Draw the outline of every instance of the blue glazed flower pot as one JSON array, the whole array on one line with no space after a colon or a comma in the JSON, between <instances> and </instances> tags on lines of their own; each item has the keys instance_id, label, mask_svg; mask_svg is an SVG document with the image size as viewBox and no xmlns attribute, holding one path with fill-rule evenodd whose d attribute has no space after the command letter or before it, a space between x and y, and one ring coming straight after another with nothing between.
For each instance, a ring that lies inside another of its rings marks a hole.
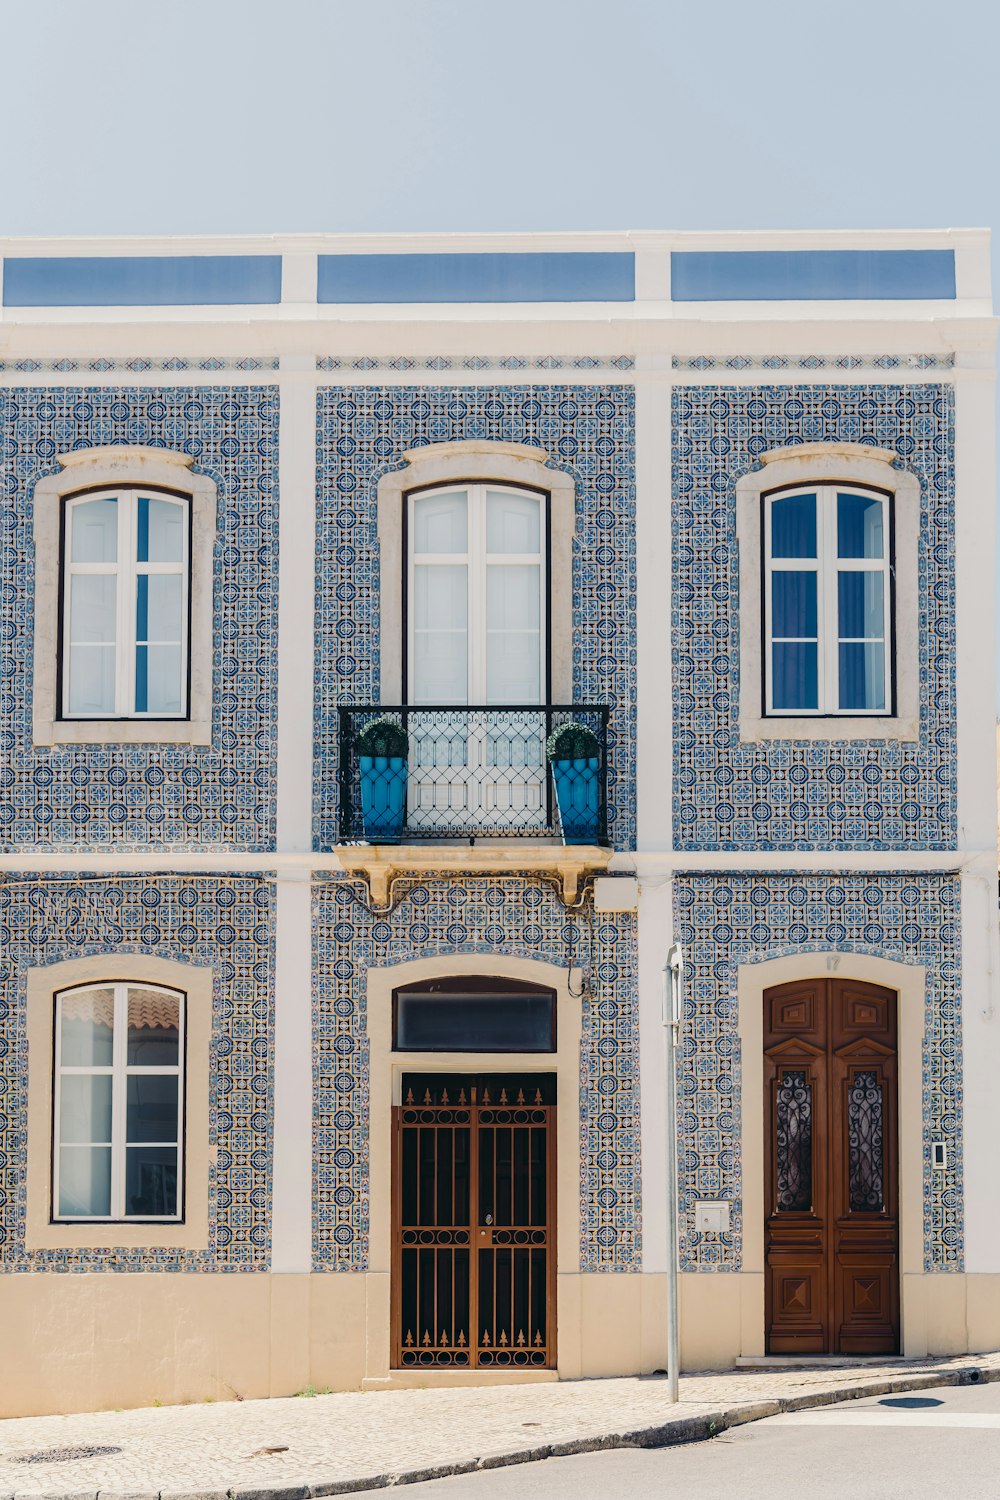
<instances>
[{"instance_id":1,"label":"blue glazed flower pot","mask_svg":"<svg viewBox=\"0 0 1000 1500\"><path fill-rule=\"evenodd\" d=\"M600 802L599 759L595 757L586 759L553 760L551 764L558 805L563 838L566 844L596 842L599 834Z\"/></svg>"},{"instance_id":2,"label":"blue glazed flower pot","mask_svg":"<svg viewBox=\"0 0 1000 1500\"><path fill-rule=\"evenodd\" d=\"M406 813L407 759L402 757L376 757L361 755L359 761L363 826L366 838L373 841L398 839L404 825Z\"/></svg>"}]
</instances>

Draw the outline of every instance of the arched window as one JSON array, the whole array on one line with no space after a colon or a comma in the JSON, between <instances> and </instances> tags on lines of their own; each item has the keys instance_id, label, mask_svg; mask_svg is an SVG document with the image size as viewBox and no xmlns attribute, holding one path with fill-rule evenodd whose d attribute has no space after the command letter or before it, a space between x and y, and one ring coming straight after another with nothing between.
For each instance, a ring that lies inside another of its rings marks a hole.
<instances>
[{"instance_id":1,"label":"arched window","mask_svg":"<svg viewBox=\"0 0 1000 1500\"><path fill-rule=\"evenodd\" d=\"M39 479L34 491L35 586L34 675L32 717L34 743L209 743L211 739L213 561L216 532L216 488L211 479L191 471L192 456L164 449L125 445L74 450L60 456L61 472Z\"/></svg>"},{"instance_id":2,"label":"arched window","mask_svg":"<svg viewBox=\"0 0 1000 1500\"><path fill-rule=\"evenodd\" d=\"M150 489L117 488L85 493L65 500L61 664L61 716L67 718L183 718L188 708L188 621L190 582L190 497Z\"/></svg>"}]
</instances>

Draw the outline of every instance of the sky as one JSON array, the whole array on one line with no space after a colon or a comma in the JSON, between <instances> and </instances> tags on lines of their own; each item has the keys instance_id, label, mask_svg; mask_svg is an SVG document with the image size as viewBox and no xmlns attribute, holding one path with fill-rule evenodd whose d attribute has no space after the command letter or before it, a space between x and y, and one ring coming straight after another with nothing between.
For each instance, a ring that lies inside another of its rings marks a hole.
<instances>
[{"instance_id":1,"label":"sky","mask_svg":"<svg viewBox=\"0 0 1000 1500\"><path fill-rule=\"evenodd\" d=\"M997 89L1000 7L985 0L520 0L45 0L0 0L0 233L17 235L329 231L847 228L997 226L1000 215Z\"/></svg>"}]
</instances>

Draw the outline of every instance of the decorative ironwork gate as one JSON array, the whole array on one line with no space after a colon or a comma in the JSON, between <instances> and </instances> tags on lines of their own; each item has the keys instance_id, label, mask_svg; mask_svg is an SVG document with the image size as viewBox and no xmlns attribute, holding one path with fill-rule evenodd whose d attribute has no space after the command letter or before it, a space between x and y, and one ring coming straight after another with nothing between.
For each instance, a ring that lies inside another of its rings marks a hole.
<instances>
[{"instance_id":1,"label":"decorative ironwork gate","mask_svg":"<svg viewBox=\"0 0 1000 1500\"><path fill-rule=\"evenodd\" d=\"M522 1073L489 1075L451 1074L407 1074L402 1079L402 1105L394 1109L392 1318L395 1368L546 1368L555 1364L555 1075Z\"/></svg>"}]
</instances>

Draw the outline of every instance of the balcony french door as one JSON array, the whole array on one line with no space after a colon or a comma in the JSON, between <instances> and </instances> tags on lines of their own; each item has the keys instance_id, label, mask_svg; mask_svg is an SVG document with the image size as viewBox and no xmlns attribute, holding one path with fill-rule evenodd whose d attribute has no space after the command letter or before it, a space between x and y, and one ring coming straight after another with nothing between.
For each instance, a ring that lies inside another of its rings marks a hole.
<instances>
[{"instance_id":1,"label":"balcony french door","mask_svg":"<svg viewBox=\"0 0 1000 1500\"><path fill-rule=\"evenodd\" d=\"M401 1105L393 1110L393 1240L392 1295L393 1363L396 1368L547 1368L555 1365L555 1076L525 1073L504 1075L404 1075Z\"/></svg>"},{"instance_id":2,"label":"balcony french door","mask_svg":"<svg viewBox=\"0 0 1000 1500\"><path fill-rule=\"evenodd\" d=\"M411 493L407 499L408 570L407 675L409 704L436 706L434 725L411 740L407 822L415 832L438 823L443 813L477 829L515 820L520 827L544 826L547 818L544 736L538 717L522 710L545 701L547 649L547 497L540 493L497 485L469 485Z\"/></svg>"}]
</instances>

